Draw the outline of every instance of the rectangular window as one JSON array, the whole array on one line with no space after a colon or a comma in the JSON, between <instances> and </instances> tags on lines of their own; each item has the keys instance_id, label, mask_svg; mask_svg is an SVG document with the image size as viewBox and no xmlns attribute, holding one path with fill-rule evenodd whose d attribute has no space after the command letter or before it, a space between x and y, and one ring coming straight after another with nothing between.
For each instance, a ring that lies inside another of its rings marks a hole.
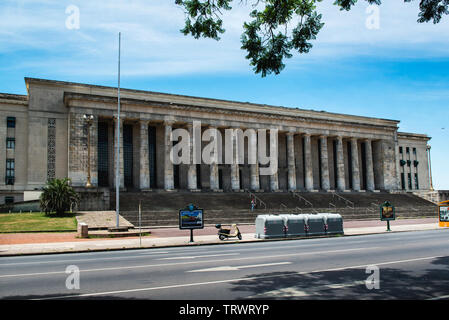
<instances>
[{"instance_id":1,"label":"rectangular window","mask_svg":"<svg viewBox=\"0 0 449 320\"><path fill-rule=\"evenodd\" d=\"M419 174L415 173L415 189L418 190L419 190L419 186L418 175Z\"/></svg>"},{"instance_id":2,"label":"rectangular window","mask_svg":"<svg viewBox=\"0 0 449 320\"><path fill-rule=\"evenodd\" d=\"M16 118L14 117L7 117L7 127L10 128L15 128L16 120Z\"/></svg>"},{"instance_id":3,"label":"rectangular window","mask_svg":"<svg viewBox=\"0 0 449 320\"><path fill-rule=\"evenodd\" d=\"M413 148L413 153L416 157L417 152L416 148Z\"/></svg>"},{"instance_id":4,"label":"rectangular window","mask_svg":"<svg viewBox=\"0 0 449 320\"><path fill-rule=\"evenodd\" d=\"M403 151L403 147L399 147L399 153L401 153L402 155Z\"/></svg>"},{"instance_id":5,"label":"rectangular window","mask_svg":"<svg viewBox=\"0 0 449 320\"><path fill-rule=\"evenodd\" d=\"M15 149L15 138L9 138L9 136L6 140L6 148L9 149Z\"/></svg>"},{"instance_id":6,"label":"rectangular window","mask_svg":"<svg viewBox=\"0 0 449 320\"><path fill-rule=\"evenodd\" d=\"M15 174L15 160L13 159L7 159L6 162L6 184L8 185L12 185L14 184Z\"/></svg>"},{"instance_id":7,"label":"rectangular window","mask_svg":"<svg viewBox=\"0 0 449 320\"><path fill-rule=\"evenodd\" d=\"M14 203L14 197L12 196L5 196L4 201L5 204L9 204Z\"/></svg>"},{"instance_id":8,"label":"rectangular window","mask_svg":"<svg viewBox=\"0 0 449 320\"><path fill-rule=\"evenodd\" d=\"M404 172L402 172L401 175L401 186L404 191L405 189L405 179Z\"/></svg>"},{"instance_id":9,"label":"rectangular window","mask_svg":"<svg viewBox=\"0 0 449 320\"><path fill-rule=\"evenodd\" d=\"M411 152L410 151L409 147L406 147L406 152L407 154Z\"/></svg>"},{"instance_id":10,"label":"rectangular window","mask_svg":"<svg viewBox=\"0 0 449 320\"><path fill-rule=\"evenodd\" d=\"M412 180L411 173L408 173L408 185L409 189L412 189Z\"/></svg>"}]
</instances>

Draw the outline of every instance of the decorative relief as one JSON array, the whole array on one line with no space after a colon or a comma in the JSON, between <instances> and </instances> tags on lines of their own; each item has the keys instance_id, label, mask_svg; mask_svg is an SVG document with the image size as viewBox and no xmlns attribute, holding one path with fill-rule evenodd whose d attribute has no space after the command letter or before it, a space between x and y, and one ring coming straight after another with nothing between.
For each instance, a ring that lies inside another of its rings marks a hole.
<instances>
[{"instance_id":1,"label":"decorative relief","mask_svg":"<svg viewBox=\"0 0 449 320\"><path fill-rule=\"evenodd\" d=\"M48 125L47 158L47 180L50 180L55 178L55 164L56 152L55 148L56 140L55 142L56 134L56 119L54 118L49 118L48 121Z\"/></svg>"}]
</instances>

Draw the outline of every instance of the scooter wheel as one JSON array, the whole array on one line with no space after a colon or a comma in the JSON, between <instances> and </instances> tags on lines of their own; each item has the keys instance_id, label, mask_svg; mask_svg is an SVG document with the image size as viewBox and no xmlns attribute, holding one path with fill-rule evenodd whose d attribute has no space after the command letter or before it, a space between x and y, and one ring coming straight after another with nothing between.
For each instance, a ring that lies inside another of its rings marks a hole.
<instances>
[{"instance_id":1,"label":"scooter wheel","mask_svg":"<svg viewBox=\"0 0 449 320\"><path fill-rule=\"evenodd\" d=\"M238 234L238 239L241 240L242 240L242 235L240 234Z\"/></svg>"},{"instance_id":2,"label":"scooter wheel","mask_svg":"<svg viewBox=\"0 0 449 320\"><path fill-rule=\"evenodd\" d=\"M219 235L219 239L221 240L225 240L226 237L222 235Z\"/></svg>"}]
</instances>

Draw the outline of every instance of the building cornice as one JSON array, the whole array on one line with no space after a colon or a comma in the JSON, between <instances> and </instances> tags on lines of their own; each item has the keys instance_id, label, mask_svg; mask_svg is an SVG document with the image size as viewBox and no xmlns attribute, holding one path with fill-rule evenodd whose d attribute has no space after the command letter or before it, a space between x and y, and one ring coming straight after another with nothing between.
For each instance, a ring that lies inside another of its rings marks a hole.
<instances>
[{"instance_id":1,"label":"building cornice","mask_svg":"<svg viewBox=\"0 0 449 320\"><path fill-rule=\"evenodd\" d=\"M121 105L134 105L169 108L172 110L179 110L218 113L228 115L249 116L253 118L276 120L317 123L324 124L341 125L358 127L381 128L385 130L386 125L369 122L369 123L350 121L352 119L343 120L332 118L315 118L296 113L268 113L258 109L231 109L218 106L213 107L169 102L156 100L137 99L121 97ZM108 104L117 104L117 97L96 95L71 92L64 92L64 104L69 107L74 105L73 101L85 101ZM387 128L393 131L397 129L397 125L388 127Z\"/></svg>"}]
</instances>

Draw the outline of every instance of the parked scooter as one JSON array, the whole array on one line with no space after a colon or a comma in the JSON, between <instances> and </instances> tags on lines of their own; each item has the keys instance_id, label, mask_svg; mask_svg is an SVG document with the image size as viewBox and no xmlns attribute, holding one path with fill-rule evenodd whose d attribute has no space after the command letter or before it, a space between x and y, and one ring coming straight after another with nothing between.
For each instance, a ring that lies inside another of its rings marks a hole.
<instances>
[{"instance_id":1,"label":"parked scooter","mask_svg":"<svg viewBox=\"0 0 449 320\"><path fill-rule=\"evenodd\" d=\"M236 224L232 224L231 227L232 228L222 228L221 224L216 224L215 227L220 230L218 230L218 236L220 240L224 240L230 238L236 237L240 240L242 240L242 236L239 229ZM230 231L234 230L233 231L233 232Z\"/></svg>"}]
</instances>

